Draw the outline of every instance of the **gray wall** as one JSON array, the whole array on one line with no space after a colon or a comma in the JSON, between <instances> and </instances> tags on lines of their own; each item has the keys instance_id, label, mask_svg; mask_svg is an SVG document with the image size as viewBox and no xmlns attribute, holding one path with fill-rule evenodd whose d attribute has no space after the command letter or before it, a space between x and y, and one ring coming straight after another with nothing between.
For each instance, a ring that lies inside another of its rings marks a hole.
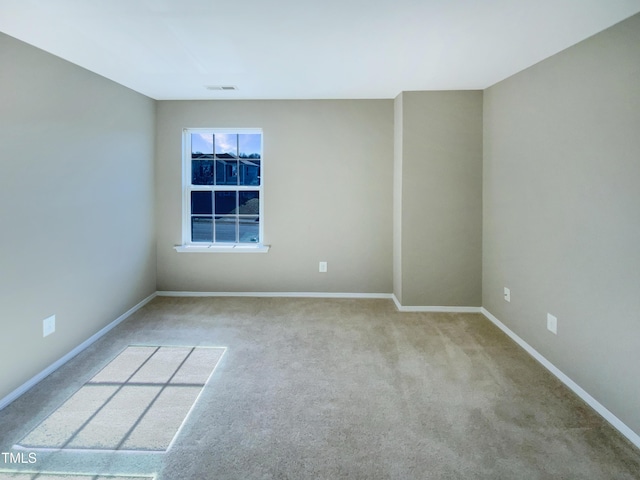
<instances>
[{"instance_id":1,"label":"gray wall","mask_svg":"<svg viewBox=\"0 0 640 480\"><path fill-rule=\"evenodd\" d=\"M640 434L640 377L637 370L640 362L640 14L633 17L488 89L485 93L484 118L484 204L483 304L487 309L634 430ZM547 311L558 317L558 336L546 330ZM504 286L511 288L511 304L502 300Z\"/></svg>"},{"instance_id":2,"label":"gray wall","mask_svg":"<svg viewBox=\"0 0 640 480\"><path fill-rule=\"evenodd\" d=\"M112 82L5 35L0 33L0 302L0 399L88 338L155 290L155 239L153 206L154 102ZM53 314L57 317L57 332L46 338L42 338L42 320Z\"/></svg>"},{"instance_id":3,"label":"gray wall","mask_svg":"<svg viewBox=\"0 0 640 480\"><path fill-rule=\"evenodd\" d=\"M393 100L337 100L333 101L159 101L157 113L157 138L158 290L173 291L361 292L368 293L389 293L392 288L392 191L393 159ZM267 254L211 254L177 253L172 247L181 243L181 141L183 127L261 127L264 133L264 174L265 182L264 243L272 245ZM328 273L318 274L318 261L328 261Z\"/></svg>"},{"instance_id":4,"label":"gray wall","mask_svg":"<svg viewBox=\"0 0 640 480\"><path fill-rule=\"evenodd\" d=\"M396 110L401 114L402 132L396 136L401 137L402 145L396 154L401 156L401 234L401 303L405 306L480 306L482 291L482 103L482 91L445 91L439 92L403 92L399 101L403 104Z\"/></svg>"}]
</instances>

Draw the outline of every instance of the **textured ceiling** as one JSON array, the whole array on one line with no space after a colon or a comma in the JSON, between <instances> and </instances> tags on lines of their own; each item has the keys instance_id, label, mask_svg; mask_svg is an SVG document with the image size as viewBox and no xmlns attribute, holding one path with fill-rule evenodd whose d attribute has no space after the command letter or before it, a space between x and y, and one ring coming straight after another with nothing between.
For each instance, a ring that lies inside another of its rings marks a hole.
<instances>
[{"instance_id":1,"label":"textured ceiling","mask_svg":"<svg viewBox=\"0 0 640 480\"><path fill-rule=\"evenodd\" d=\"M235 0L230 2L197 0L0 0L0 31L38 47L156 99L259 98L391 98L405 90L483 89L640 11L640 0ZM234 85L238 91L206 90L209 85Z\"/></svg>"}]
</instances>

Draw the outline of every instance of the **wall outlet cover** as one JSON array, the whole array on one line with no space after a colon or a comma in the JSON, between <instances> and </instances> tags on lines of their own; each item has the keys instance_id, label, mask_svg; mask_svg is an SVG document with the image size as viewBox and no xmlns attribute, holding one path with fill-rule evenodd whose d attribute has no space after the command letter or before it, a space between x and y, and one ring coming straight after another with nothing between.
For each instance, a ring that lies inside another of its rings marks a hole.
<instances>
[{"instance_id":1,"label":"wall outlet cover","mask_svg":"<svg viewBox=\"0 0 640 480\"><path fill-rule=\"evenodd\" d=\"M553 333L557 335L557 318L553 315L548 313L547 316L547 329Z\"/></svg>"},{"instance_id":2,"label":"wall outlet cover","mask_svg":"<svg viewBox=\"0 0 640 480\"><path fill-rule=\"evenodd\" d=\"M55 332L55 315L53 315L43 320L43 337L45 337Z\"/></svg>"}]
</instances>

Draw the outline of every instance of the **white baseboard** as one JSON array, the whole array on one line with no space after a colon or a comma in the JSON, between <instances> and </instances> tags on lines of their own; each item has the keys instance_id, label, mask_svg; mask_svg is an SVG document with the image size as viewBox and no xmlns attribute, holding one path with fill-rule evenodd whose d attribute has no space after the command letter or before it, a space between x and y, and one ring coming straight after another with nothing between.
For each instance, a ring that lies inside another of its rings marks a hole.
<instances>
[{"instance_id":1,"label":"white baseboard","mask_svg":"<svg viewBox=\"0 0 640 480\"><path fill-rule=\"evenodd\" d=\"M395 294L390 294L399 312L421 312L466 313L481 313L481 307L455 306L404 306L400 303Z\"/></svg>"},{"instance_id":2,"label":"white baseboard","mask_svg":"<svg viewBox=\"0 0 640 480\"><path fill-rule=\"evenodd\" d=\"M135 312L151 301L158 294L154 293L147 297L96 333L65 355L33 377L16 389L0 400L0 410L1 410L27 391L56 370L80 353L130 316Z\"/></svg>"},{"instance_id":3,"label":"white baseboard","mask_svg":"<svg viewBox=\"0 0 640 480\"><path fill-rule=\"evenodd\" d=\"M571 379L526 342L511 330L486 309L482 306L481 313L524 349L549 371L582 399L597 412L632 443L640 449L640 436L625 424L611 412Z\"/></svg>"},{"instance_id":4,"label":"white baseboard","mask_svg":"<svg viewBox=\"0 0 640 480\"><path fill-rule=\"evenodd\" d=\"M391 293L347 293L325 292L204 292L182 291L158 291L157 296L178 297L288 297L311 298L345 298L362 299L366 298L387 299L393 299L398 310L402 312L443 312L466 313L480 313L480 307L448 306L402 306L395 295Z\"/></svg>"},{"instance_id":5,"label":"white baseboard","mask_svg":"<svg viewBox=\"0 0 640 480\"><path fill-rule=\"evenodd\" d=\"M345 293L323 292L204 292L182 291L160 291L156 292L158 296L179 297L288 297L311 298L366 298L387 299L391 299L391 294L385 293Z\"/></svg>"}]
</instances>

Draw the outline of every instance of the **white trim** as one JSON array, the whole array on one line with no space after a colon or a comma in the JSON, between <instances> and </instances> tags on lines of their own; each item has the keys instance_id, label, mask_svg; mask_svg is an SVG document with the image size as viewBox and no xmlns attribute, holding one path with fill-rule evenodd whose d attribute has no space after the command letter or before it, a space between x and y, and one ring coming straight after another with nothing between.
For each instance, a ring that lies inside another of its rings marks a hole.
<instances>
[{"instance_id":1,"label":"white trim","mask_svg":"<svg viewBox=\"0 0 640 480\"><path fill-rule=\"evenodd\" d=\"M590 406L631 442L638 448L640 448L640 436L636 433L593 397L577 384L519 336L511 330L486 309L482 307L480 312L499 328L550 372L560 380Z\"/></svg>"},{"instance_id":2,"label":"white trim","mask_svg":"<svg viewBox=\"0 0 640 480\"><path fill-rule=\"evenodd\" d=\"M188 127L183 129L184 132L195 133L216 133L233 134L237 133L242 134L263 134L262 128L257 127L247 128L231 128L223 127L225 128L211 127Z\"/></svg>"},{"instance_id":3,"label":"white trim","mask_svg":"<svg viewBox=\"0 0 640 480\"><path fill-rule=\"evenodd\" d=\"M234 244L226 246L209 244L201 246L190 244L192 245L179 245L172 247L179 253L267 253L271 249L269 245Z\"/></svg>"},{"instance_id":4,"label":"white trim","mask_svg":"<svg viewBox=\"0 0 640 480\"><path fill-rule=\"evenodd\" d=\"M440 312L463 313L480 313L482 307L442 306L402 306L395 295L391 293L346 293L324 292L206 292L184 291L158 291L157 296L176 297L288 297L311 298L361 298L392 299L400 312Z\"/></svg>"},{"instance_id":5,"label":"white trim","mask_svg":"<svg viewBox=\"0 0 640 480\"><path fill-rule=\"evenodd\" d=\"M154 292L123 314L79 345L59 359L0 400L0 410L1 410L41 381L80 353L130 316L148 303L157 296L157 292Z\"/></svg>"},{"instance_id":6,"label":"white trim","mask_svg":"<svg viewBox=\"0 0 640 480\"><path fill-rule=\"evenodd\" d=\"M454 313L480 313L480 307L452 306L403 306L398 310L401 312L431 312Z\"/></svg>"},{"instance_id":7,"label":"white trim","mask_svg":"<svg viewBox=\"0 0 640 480\"><path fill-rule=\"evenodd\" d=\"M323 292L205 292L183 291L158 291L156 295L166 297L286 297L309 298L357 298L390 299L392 294L384 293L345 293Z\"/></svg>"},{"instance_id":8,"label":"white trim","mask_svg":"<svg viewBox=\"0 0 640 480\"><path fill-rule=\"evenodd\" d=\"M455 313L481 313L481 307L457 306L404 306L400 303L395 294L391 294L393 300L399 312L432 312Z\"/></svg>"},{"instance_id":9,"label":"white trim","mask_svg":"<svg viewBox=\"0 0 640 480\"><path fill-rule=\"evenodd\" d=\"M391 295L394 302L398 311L401 311L402 307L402 306L395 294L396 293L392 293Z\"/></svg>"}]
</instances>

